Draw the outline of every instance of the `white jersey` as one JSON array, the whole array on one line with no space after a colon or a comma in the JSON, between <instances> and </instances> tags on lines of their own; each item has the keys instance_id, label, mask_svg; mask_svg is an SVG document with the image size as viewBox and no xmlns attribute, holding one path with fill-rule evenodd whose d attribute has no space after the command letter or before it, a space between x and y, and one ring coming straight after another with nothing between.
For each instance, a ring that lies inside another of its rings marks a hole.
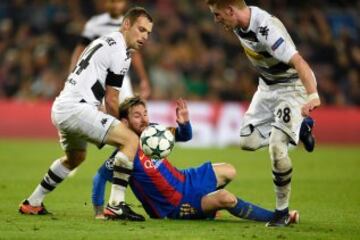
<instances>
[{"instance_id":1,"label":"white jersey","mask_svg":"<svg viewBox=\"0 0 360 240\"><path fill-rule=\"evenodd\" d=\"M298 76L297 71L288 64L291 58L297 51L295 46L289 34L280 20L258 7L250 6L251 14L249 27L245 30L240 28L234 29L234 32L240 41L248 58L258 71L262 80L268 85L279 83L283 83L294 82L298 80Z\"/></svg>"},{"instance_id":2,"label":"white jersey","mask_svg":"<svg viewBox=\"0 0 360 240\"><path fill-rule=\"evenodd\" d=\"M114 32L95 40L86 48L80 57L75 68L68 78L62 91L55 101L55 106L62 103L85 102L97 107L100 105L105 94L105 86L111 86L117 88L122 86L123 79L130 66L131 60L130 54L127 50L126 42L121 32Z\"/></svg>"},{"instance_id":3,"label":"white jersey","mask_svg":"<svg viewBox=\"0 0 360 240\"><path fill-rule=\"evenodd\" d=\"M96 39L101 36L114 32L119 31L124 18L122 15L117 18L112 18L109 13L105 13L94 16L88 20L81 35L80 42L84 45L88 45L92 41ZM126 74L121 89L121 93L119 96L119 101L122 102L127 98L133 96L132 86L130 81L129 74Z\"/></svg>"},{"instance_id":4,"label":"white jersey","mask_svg":"<svg viewBox=\"0 0 360 240\"><path fill-rule=\"evenodd\" d=\"M111 18L110 14L108 13L102 13L104 14L97 15L89 19L85 25L84 29L81 35L82 39L82 42L86 45L97 38L112 32L119 31L121 25L123 21L123 16L121 16L117 18Z\"/></svg>"}]
</instances>

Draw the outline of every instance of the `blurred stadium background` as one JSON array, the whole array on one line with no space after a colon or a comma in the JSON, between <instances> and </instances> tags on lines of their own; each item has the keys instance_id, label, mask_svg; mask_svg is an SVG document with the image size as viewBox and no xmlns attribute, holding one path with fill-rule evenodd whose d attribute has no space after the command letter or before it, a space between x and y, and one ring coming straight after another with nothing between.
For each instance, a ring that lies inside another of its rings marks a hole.
<instances>
[{"instance_id":1,"label":"blurred stadium background","mask_svg":"<svg viewBox=\"0 0 360 240\"><path fill-rule=\"evenodd\" d=\"M150 42L142 52L145 58L146 64L154 89L152 100L168 100L181 96L189 100L224 101L249 101L257 85L257 77L243 54L238 41L232 33L227 33L213 22L206 6L202 1L184 0L180 1L162 0L147 1L135 0L130 3L147 7L155 17L155 28ZM56 0L1 0L0 7L0 98L30 100L34 99L51 100L58 94L67 75L70 56L85 22L95 14L103 12L103 1L69 0L64 1ZM258 4L281 19L287 27L299 50L310 63L316 73L323 104L341 106L347 105L356 106L360 105L360 14L360 1L326 0L299 1L279 0L254 1L248 0L249 5Z\"/></svg>"}]
</instances>

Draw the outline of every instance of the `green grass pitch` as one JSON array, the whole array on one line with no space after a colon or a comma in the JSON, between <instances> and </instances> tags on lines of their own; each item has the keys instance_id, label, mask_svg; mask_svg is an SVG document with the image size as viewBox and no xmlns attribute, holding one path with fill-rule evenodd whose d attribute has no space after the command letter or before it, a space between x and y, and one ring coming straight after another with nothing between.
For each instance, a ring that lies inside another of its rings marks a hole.
<instances>
[{"instance_id":1,"label":"green grass pitch","mask_svg":"<svg viewBox=\"0 0 360 240\"><path fill-rule=\"evenodd\" d=\"M291 152L294 170L292 189L291 208L299 210L301 215L300 224L285 228L267 229L264 224L237 219L224 211L218 220L210 221L152 220L148 218L144 223L100 221L93 219L90 195L92 177L99 166L113 149L107 148L100 151L90 146L87 159L74 177L68 179L46 198L45 203L52 216L24 216L17 213L19 203L28 196L41 179L51 162L63 153L55 140L46 141L24 140L0 140L0 239L114 239L246 239L360 239L360 146L320 146L311 154L305 152L301 147ZM198 165L207 160L214 162L229 162L237 168L237 178L228 186L229 190L244 199L268 208L273 209L275 201L267 151L247 152L235 148L215 149L186 149L176 148L169 159L180 168ZM130 191L127 191L127 201L133 204L138 212L144 212Z\"/></svg>"}]
</instances>

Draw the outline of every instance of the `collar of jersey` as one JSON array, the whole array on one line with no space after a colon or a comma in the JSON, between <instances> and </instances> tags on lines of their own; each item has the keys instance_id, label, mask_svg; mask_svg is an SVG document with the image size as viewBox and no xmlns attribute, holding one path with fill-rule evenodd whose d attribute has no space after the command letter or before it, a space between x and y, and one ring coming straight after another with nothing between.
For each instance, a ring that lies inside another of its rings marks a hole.
<instances>
[{"instance_id":1,"label":"collar of jersey","mask_svg":"<svg viewBox=\"0 0 360 240\"><path fill-rule=\"evenodd\" d=\"M234 30L237 31L241 31L245 33L247 33L253 29L254 22L254 18L255 12L256 11L254 6L249 6L250 12L250 22L248 27L246 28L248 29L244 29L240 27L235 28Z\"/></svg>"}]
</instances>

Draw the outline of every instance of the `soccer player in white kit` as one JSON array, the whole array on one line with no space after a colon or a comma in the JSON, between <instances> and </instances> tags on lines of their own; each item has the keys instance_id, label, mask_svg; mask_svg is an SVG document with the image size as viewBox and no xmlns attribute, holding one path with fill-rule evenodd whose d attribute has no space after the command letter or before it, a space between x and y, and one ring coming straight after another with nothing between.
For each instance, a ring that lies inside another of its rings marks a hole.
<instances>
[{"instance_id":1,"label":"soccer player in white kit","mask_svg":"<svg viewBox=\"0 0 360 240\"><path fill-rule=\"evenodd\" d=\"M110 144L122 150L115 157L114 177L108 207L114 213L113 218L118 219L126 219L136 221L145 221L144 217L132 211L125 201L125 191L133 166L133 161L138 145L139 140L136 134L118 120L119 93L124 77L130 66L132 52L141 48L148 38L153 26L153 20L145 9L137 7L129 10L126 14L120 30L101 37L91 43L84 51L74 69L68 77L63 90L53 103L51 114L52 120L59 132L61 146L65 152L65 156L53 162L47 173L31 195L20 205L19 211L24 214L42 215L48 213L43 204L44 197L56 188L69 174L73 170L85 160L87 142L92 142L99 146ZM104 98L106 113L98 110Z\"/></svg>"},{"instance_id":2,"label":"soccer player in white kit","mask_svg":"<svg viewBox=\"0 0 360 240\"><path fill-rule=\"evenodd\" d=\"M70 66L70 71L72 71L76 64L81 54L88 44L99 37L112 32L117 31L120 27L123 21L124 17L128 4L128 0L105 0L105 7L107 12L94 16L87 21L80 37L77 45L73 53ZM151 89L147 73L146 72L140 52L136 52L132 54L132 65L139 79L140 95L143 99L147 99L151 93ZM121 102L128 97L133 97L133 90L129 75L130 74L126 74L124 78L122 88L121 86L120 102Z\"/></svg>"},{"instance_id":3,"label":"soccer player in white kit","mask_svg":"<svg viewBox=\"0 0 360 240\"><path fill-rule=\"evenodd\" d=\"M276 213L273 219L266 226L286 226L289 222L289 202L291 185L292 167L291 161L288 155L288 143L297 144L299 140L300 127L305 116L309 115L320 103L315 76L307 63L298 52L290 36L281 21L267 12L255 6L247 6L244 0L206 0L216 22L222 24L226 30L232 30L239 40L247 57L259 73L259 86L245 115L242 124L240 143L242 149L253 151L268 145L272 166L273 178L276 196Z\"/></svg>"}]
</instances>

